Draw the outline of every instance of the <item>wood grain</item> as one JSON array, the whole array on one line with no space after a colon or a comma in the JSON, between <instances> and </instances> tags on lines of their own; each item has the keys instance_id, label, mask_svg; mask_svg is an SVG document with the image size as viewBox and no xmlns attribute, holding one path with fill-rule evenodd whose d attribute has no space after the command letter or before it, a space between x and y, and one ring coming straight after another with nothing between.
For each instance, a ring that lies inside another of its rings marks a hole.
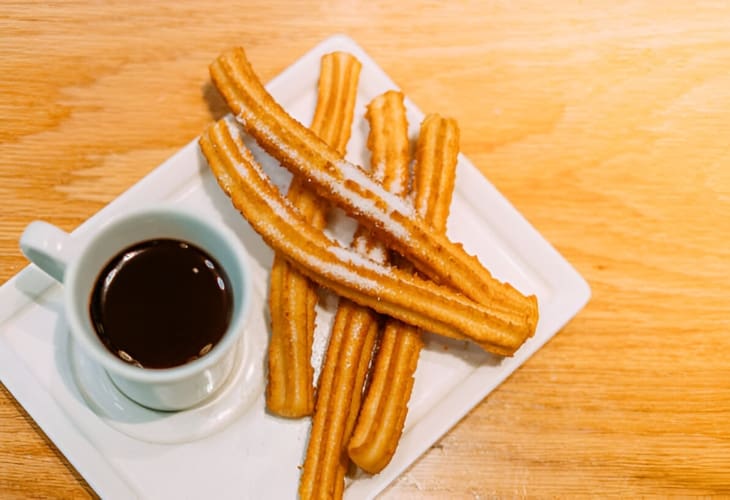
<instances>
[{"instance_id":1,"label":"wood grain","mask_svg":"<svg viewBox=\"0 0 730 500\"><path fill-rule=\"evenodd\" d=\"M323 38L341 31L356 39L422 109L456 117L462 129L462 150L591 284L594 296L584 311L392 485L385 498L479 498L486 497L730 495L730 181L730 6L723 2L474 2L294 1L202 2L161 0L156 2L1 3L0 17L0 283L27 265L16 246L20 232L29 221L42 217L70 231L141 178L197 134L224 106L208 83L207 64L225 47L244 44L262 79L268 80ZM0 392L0 498L85 498L94 494L4 388Z\"/></svg>"}]
</instances>

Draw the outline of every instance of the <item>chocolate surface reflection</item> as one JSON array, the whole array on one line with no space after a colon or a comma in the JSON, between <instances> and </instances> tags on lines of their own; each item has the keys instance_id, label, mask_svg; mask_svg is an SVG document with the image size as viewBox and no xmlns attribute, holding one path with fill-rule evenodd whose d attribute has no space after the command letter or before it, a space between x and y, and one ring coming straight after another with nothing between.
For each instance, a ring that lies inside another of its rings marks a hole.
<instances>
[{"instance_id":1,"label":"chocolate surface reflection","mask_svg":"<svg viewBox=\"0 0 730 500\"><path fill-rule=\"evenodd\" d=\"M192 244L172 239L158 239L143 242L123 250L108 263L97 279L90 301L90 315L97 334L109 350L126 362L147 368L171 368L196 359L210 351L222 337L230 323L233 299L229 281L220 265L205 252Z\"/></svg>"}]
</instances>

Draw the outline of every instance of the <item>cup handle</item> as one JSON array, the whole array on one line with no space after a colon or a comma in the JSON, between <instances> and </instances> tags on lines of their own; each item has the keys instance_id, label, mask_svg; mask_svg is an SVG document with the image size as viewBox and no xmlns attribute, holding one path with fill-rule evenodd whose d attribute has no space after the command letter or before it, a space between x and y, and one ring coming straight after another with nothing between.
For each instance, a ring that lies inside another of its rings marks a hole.
<instances>
[{"instance_id":1,"label":"cup handle","mask_svg":"<svg viewBox=\"0 0 730 500\"><path fill-rule=\"evenodd\" d=\"M71 241L70 235L57 227L44 221L34 221L27 226L20 239L20 247L25 256L32 262L58 282L63 282L65 270L72 256Z\"/></svg>"}]
</instances>

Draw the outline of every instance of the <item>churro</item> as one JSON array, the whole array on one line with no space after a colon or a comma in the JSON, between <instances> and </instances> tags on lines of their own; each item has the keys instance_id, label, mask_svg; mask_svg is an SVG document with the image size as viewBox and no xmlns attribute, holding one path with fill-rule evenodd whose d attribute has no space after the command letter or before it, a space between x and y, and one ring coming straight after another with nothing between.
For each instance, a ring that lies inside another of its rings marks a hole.
<instances>
[{"instance_id":1,"label":"churro","mask_svg":"<svg viewBox=\"0 0 730 500\"><path fill-rule=\"evenodd\" d=\"M313 372L311 361L312 342L315 325L316 286L291 265L280 253L276 253L272 265L269 292L269 306L271 321L271 337L268 350L268 381L266 391L267 408L271 412L280 416L295 418L311 414L314 405ZM348 53L336 52L322 56L317 105L310 129L343 156L350 136L360 68L360 62ZM326 203L314 192L307 188L306 180L294 175L286 196L309 223L320 229L326 225Z\"/></svg>"},{"instance_id":2,"label":"churro","mask_svg":"<svg viewBox=\"0 0 730 500\"><path fill-rule=\"evenodd\" d=\"M497 354L510 355L523 343L523 337L512 333L513 327L490 307L476 302L450 288L390 266L379 264L353 250L344 247L319 230L307 223L267 176L246 146L235 123L223 119L209 126L200 137L199 144L222 190L229 195L234 205L269 246L280 252L305 275L322 286L361 305L438 334L459 339L470 339L486 350Z\"/></svg>"},{"instance_id":3,"label":"churro","mask_svg":"<svg viewBox=\"0 0 730 500\"><path fill-rule=\"evenodd\" d=\"M480 344L501 354L512 354L535 331L538 317L537 301L535 295L527 297L508 284L497 280L472 256L466 253L461 245L453 243L441 233L434 230L417 217L411 204L386 190L359 167L343 159L312 132L292 118L273 100L254 73L242 48L223 53L211 66L212 79L239 121L250 135L270 154L295 174L306 178L309 185L328 201L338 206L368 228L388 246L405 256L422 272L436 281L450 286L479 303L488 311L488 333L477 340ZM434 325L423 324L427 329L434 330ZM396 307L396 315L404 312Z\"/></svg>"},{"instance_id":4,"label":"churro","mask_svg":"<svg viewBox=\"0 0 730 500\"><path fill-rule=\"evenodd\" d=\"M317 498L341 498L349 460L346 448L358 413L367 371L379 328L379 317L374 311L343 298L337 310L317 390L317 399L308 446L299 488L299 495L302 500ZM375 98L368 107L367 115L370 125L368 144L372 153L371 168L374 177L393 193L402 196L408 186L409 170L409 150L408 131L403 96L400 92L390 91ZM369 234L367 228L359 226L351 246L375 261L384 262L388 259L386 248Z\"/></svg>"},{"instance_id":5,"label":"churro","mask_svg":"<svg viewBox=\"0 0 730 500\"><path fill-rule=\"evenodd\" d=\"M400 439L408 410L408 405L414 382L414 376L423 343L420 330L396 320L389 319L381 336L379 347L369 374L369 385L348 446L348 454L354 463L369 473L378 473L390 462ZM455 121L430 114L422 123L417 144L413 194L414 204L419 215L437 230L445 232L453 191L458 154L459 130Z\"/></svg>"}]
</instances>

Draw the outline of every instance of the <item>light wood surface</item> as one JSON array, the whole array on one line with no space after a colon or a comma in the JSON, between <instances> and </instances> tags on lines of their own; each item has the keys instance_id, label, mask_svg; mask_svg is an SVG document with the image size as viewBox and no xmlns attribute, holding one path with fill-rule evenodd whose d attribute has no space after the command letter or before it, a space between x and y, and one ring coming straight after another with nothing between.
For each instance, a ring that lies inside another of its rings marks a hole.
<instances>
[{"instance_id":1,"label":"light wood surface","mask_svg":"<svg viewBox=\"0 0 730 500\"><path fill-rule=\"evenodd\" d=\"M27 265L16 244L21 231L31 221L42 217L70 231L196 136L224 105L208 84L207 65L223 48L243 44L263 80L269 80L323 38L340 31L354 37L424 111L437 111L457 118L462 129L462 150L591 284L593 296L588 306L548 344L475 409L385 492L384 497L450 498L730 494L730 46L730 5L724 2L534 2L298 1L196 2L162 0L154 2L1 3L0 18L0 283ZM0 498L50 497L83 498L94 494L4 387L0 391Z\"/></svg>"}]
</instances>

